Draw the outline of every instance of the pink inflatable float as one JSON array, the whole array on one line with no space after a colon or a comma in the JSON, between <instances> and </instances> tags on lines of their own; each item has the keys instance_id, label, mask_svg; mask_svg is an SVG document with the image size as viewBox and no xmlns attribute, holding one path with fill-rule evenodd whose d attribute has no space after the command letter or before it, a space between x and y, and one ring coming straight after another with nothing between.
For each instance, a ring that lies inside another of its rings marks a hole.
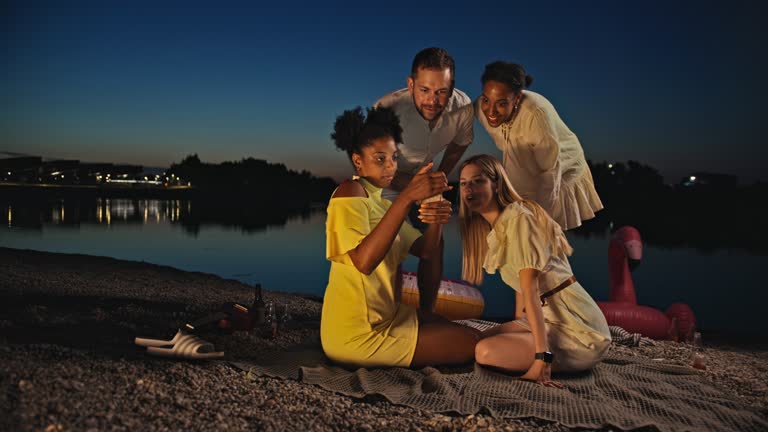
<instances>
[{"instance_id":1,"label":"pink inflatable float","mask_svg":"<svg viewBox=\"0 0 768 432\"><path fill-rule=\"evenodd\" d=\"M696 327L696 321L692 309L685 303L676 303L670 306L665 313L651 307L638 305L634 285L630 274L639 264L642 257L642 243L638 230L630 226L623 226L614 233L609 244L609 277L610 289L608 302L597 302L609 325L621 327L632 333L638 333L654 339L686 340L693 333Z\"/></svg>"}]
</instances>

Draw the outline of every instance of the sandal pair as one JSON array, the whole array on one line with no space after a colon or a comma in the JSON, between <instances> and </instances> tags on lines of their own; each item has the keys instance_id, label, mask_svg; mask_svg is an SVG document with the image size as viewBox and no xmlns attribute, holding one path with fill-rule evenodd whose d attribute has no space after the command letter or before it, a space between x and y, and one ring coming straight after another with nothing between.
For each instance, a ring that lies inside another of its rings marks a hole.
<instances>
[{"instance_id":1,"label":"sandal pair","mask_svg":"<svg viewBox=\"0 0 768 432\"><path fill-rule=\"evenodd\" d=\"M135 342L137 345L147 347L147 353L158 356L167 357L173 357L191 359L203 359L220 358L224 356L224 352L220 351L216 352L213 344L194 335L183 331L179 329L174 337L170 340L164 340L136 337Z\"/></svg>"}]
</instances>

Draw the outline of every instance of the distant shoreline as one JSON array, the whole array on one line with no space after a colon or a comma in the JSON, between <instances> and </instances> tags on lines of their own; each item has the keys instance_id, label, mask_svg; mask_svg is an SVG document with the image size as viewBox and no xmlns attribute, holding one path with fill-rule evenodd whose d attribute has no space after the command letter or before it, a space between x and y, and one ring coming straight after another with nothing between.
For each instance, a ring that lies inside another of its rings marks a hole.
<instances>
[{"instance_id":1,"label":"distant shoreline","mask_svg":"<svg viewBox=\"0 0 768 432\"><path fill-rule=\"evenodd\" d=\"M30 201L48 197L55 197L85 199L108 198L180 200L198 199L217 202L239 198L264 197L264 191L255 189L251 190L219 188L214 189L191 186L160 186L136 184L118 184L106 183L98 185L73 185L35 184L0 182L0 202L4 199L9 200ZM293 209L314 208L321 204L309 195L295 194L288 196L283 194L265 198L273 207L281 209Z\"/></svg>"},{"instance_id":2,"label":"distant shoreline","mask_svg":"<svg viewBox=\"0 0 768 432\"><path fill-rule=\"evenodd\" d=\"M105 183L98 185L73 185L39 184L0 182L0 194L16 198L33 198L45 195L57 195L91 197L109 196L122 197L173 198L183 198L192 197L196 190L194 186L154 186L135 184L130 185Z\"/></svg>"}]
</instances>

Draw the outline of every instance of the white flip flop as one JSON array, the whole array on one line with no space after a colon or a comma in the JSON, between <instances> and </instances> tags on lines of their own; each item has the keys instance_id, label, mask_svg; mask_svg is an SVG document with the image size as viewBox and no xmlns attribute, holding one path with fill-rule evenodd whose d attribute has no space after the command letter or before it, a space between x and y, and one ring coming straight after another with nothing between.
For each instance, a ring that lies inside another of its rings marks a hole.
<instances>
[{"instance_id":1,"label":"white flip flop","mask_svg":"<svg viewBox=\"0 0 768 432\"><path fill-rule=\"evenodd\" d=\"M158 347L170 345L175 345L180 339L185 334L179 329L171 340L162 340L156 339L135 337L135 343L138 345L148 347Z\"/></svg>"},{"instance_id":2,"label":"white flip flop","mask_svg":"<svg viewBox=\"0 0 768 432\"><path fill-rule=\"evenodd\" d=\"M193 359L202 359L219 358L224 356L224 352L215 352L214 345L192 334L182 334L180 332L174 337L175 343L165 343L161 345L153 345L147 347L147 353L149 354L166 357L173 357Z\"/></svg>"}]
</instances>

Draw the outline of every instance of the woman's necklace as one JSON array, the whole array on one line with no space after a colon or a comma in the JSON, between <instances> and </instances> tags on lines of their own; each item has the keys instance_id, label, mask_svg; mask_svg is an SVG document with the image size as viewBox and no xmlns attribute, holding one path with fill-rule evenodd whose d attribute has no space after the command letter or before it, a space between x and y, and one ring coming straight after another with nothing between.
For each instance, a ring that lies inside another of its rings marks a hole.
<instances>
[{"instance_id":1,"label":"woman's necklace","mask_svg":"<svg viewBox=\"0 0 768 432\"><path fill-rule=\"evenodd\" d=\"M507 123L511 125L514 121L516 119L518 112L519 114L519 109L524 96L523 96L522 92L520 93L519 93L515 100L515 103L512 110L512 115L511 113L510 119Z\"/></svg>"},{"instance_id":2,"label":"woman's necklace","mask_svg":"<svg viewBox=\"0 0 768 432\"><path fill-rule=\"evenodd\" d=\"M516 98L509 120L505 122L501 125L502 133L505 140L509 140L509 131L517 116L518 115L520 106L522 102L524 96L521 91Z\"/></svg>"}]
</instances>

